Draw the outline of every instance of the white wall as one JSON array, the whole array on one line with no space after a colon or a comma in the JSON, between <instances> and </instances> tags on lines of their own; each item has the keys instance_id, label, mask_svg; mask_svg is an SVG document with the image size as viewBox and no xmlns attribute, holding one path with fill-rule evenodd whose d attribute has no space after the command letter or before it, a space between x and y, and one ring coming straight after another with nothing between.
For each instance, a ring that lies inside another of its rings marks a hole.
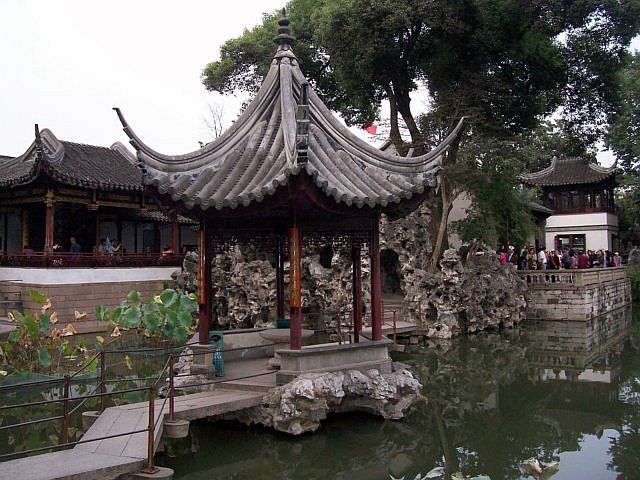
<instances>
[{"instance_id":1,"label":"white wall","mask_svg":"<svg viewBox=\"0 0 640 480\"><path fill-rule=\"evenodd\" d=\"M147 281L154 280L171 280L171 274L180 267L146 267L124 268L34 268L12 267L0 267L0 280L19 280L25 283L45 285L52 284L71 284L113 282Z\"/></svg>"},{"instance_id":2,"label":"white wall","mask_svg":"<svg viewBox=\"0 0 640 480\"><path fill-rule=\"evenodd\" d=\"M593 213L553 215L546 219L546 226L545 245L547 249L551 249L555 248L555 237L559 235L585 235L586 248L591 250L604 249L612 250L614 248L612 238L618 231L618 219L615 214L603 212Z\"/></svg>"},{"instance_id":3,"label":"white wall","mask_svg":"<svg viewBox=\"0 0 640 480\"><path fill-rule=\"evenodd\" d=\"M597 213L571 214L553 215L547 218L546 225L546 229L553 229L567 227L575 227L594 226L601 227L608 226L617 228L618 224L618 220L617 215L603 212L599 212Z\"/></svg>"},{"instance_id":4,"label":"white wall","mask_svg":"<svg viewBox=\"0 0 640 480\"><path fill-rule=\"evenodd\" d=\"M453 222L463 219L467 217L467 210L471 205L471 195L466 192L462 192L454 201L448 219L447 227L449 247L457 249L462 245L462 241L459 235L454 232L452 234L450 227Z\"/></svg>"},{"instance_id":5,"label":"white wall","mask_svg":"<svg viewBox=\"0 0 640 480\"><path fill-rule=\"evenodd\" d=\"M546 248L550 250L556 248L555 239L556 235L578 235L585 234L586 248L592 250L596 250L600 249L609 250L613 249L612 237L617 231L613 232L610 230L605 228L598 230L583 230L576 228L568 232L546 232L545 243Z\"/></svg>"}]
</instances>

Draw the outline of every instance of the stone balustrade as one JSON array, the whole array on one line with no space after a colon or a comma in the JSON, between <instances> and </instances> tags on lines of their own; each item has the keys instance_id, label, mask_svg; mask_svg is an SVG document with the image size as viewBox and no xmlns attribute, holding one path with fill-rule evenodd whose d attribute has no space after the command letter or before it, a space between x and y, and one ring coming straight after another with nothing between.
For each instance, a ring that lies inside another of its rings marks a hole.
<instances>
[{"instance_id":1,"label":"stone balustrade","mask_svg":"<svg viewBox=\"0 0 640 480\"><path fill-rule=\"evenodd\" d=\"M571 270L527 270L519 272L521 278L525 280L528 286L526 297L527 303L526 315L527 319L585 321L631 304L631 290L629 280L623 267L611 267L609 268L599 268Z\"/></svg>"},{"instance_id":2,"label":"stone balustrade","mask_svg":"<svg viewBox=\"0 0 640 480\"><path fill-rule=\"evenodd\" d=\"M571 288L591 286L596 286L608 282L625 279L626 275L624 267L610 267L608 268L574 269L566 270L526 270L518 272L523 280L525 280L530 289L540 288L545 289L550 287L557 288Z\"/></svg>"}]
</instances>

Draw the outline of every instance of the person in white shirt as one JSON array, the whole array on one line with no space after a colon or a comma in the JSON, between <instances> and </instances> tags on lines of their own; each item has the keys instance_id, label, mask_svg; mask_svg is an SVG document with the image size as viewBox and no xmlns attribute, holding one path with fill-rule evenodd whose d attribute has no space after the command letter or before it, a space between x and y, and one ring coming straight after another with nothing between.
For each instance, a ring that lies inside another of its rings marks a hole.
<instances>
[{"instance_id":1,"label":"person in white shirt","mask_svg":"<svg viewBox=\"0 0 640 480\"><path fill-rule=\"evenodd\" d=\"M537 259L540 266L540 269L545 270L547 269L547 257L544 246L542 247L540 247L540 248L537 255Z\"/></svg>"}]
</instances>

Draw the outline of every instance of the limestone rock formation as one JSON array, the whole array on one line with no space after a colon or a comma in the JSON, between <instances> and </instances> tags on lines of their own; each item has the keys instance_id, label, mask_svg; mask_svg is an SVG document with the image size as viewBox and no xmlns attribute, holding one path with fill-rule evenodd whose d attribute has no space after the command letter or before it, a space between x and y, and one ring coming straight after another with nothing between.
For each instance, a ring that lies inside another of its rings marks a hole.
<instances>
[{"instance_id":1,"label":"limestone rock formation","mask_svg":"<svg viewBox=\"0 0 640 480\"><path fill-rule=\"evenodd\" d=\"M405 299L401 317L419 322L432 338L450 338L464 332L471 333L488 328L513 326L523 319L525 304L524 293L526 286L519 278L516 271L501 266L496 256L490 252L476 257L466 266L454 250L445 250L438 273L431 274L426 271L432 248L427 226L431 219L429 205L427 201L405 218L393 222L383 216L380 225L383 286ZM264 254L258 254L250 249L237 247L226 253L217 255L214 261L212 278L218 323L229 328L252 327L274 322L275 298L275 270L272 258ZM305 247L302 262L302 289L305 320L320 328L333 327L339 319L344 324L349 322L352 304L351 293L352 264L350 254L337 248L322 261L321 249ZM366 323L368 306L370 302L370 280L368 255L365 247L362 253L362 270L363 304ZM332 261L329 269L326 258Z\"/></svg>"},{"instance_id":2,"label":"limestone rock formation","mask_svg":"<svg viewBox=\"0 0 640 480\"><path fill-rule=\"evenodd\" d=\"M426 312L434 311L435 315L423 317L430 338L451 338L463 332L472 333L489 328L514 326L524 318L526 284L512 267L500 265L498 258L490 252L476 257L474 261L467 266L463 265L456 251L446 250L440 263L441 270L433 275L423 270L417 271L408 287L405 299L409 308L415 316L422 315Z\"/></svg>"},{"instance_id":3,"label":"limestone rock formation","mask_svg":"<svg viewBox=\"0 0 640 480\"><path fill-rule=\"evenodd\" d=\"M633 247L630 252L628 258L628 264L631 265L640 265L640 248L636 247Z\"/></svg>"},{"instance_id":4,"label":"limestone rock formation","mask_svg":"<svg viewBox=\"0 0 640 480\"><path fill-rule=\"evenodd\" d=\"M314 373L303 374L288 384L275 388L265 395L262 405L225 416L249 424L256 423L295 435L317 430L321 422L330 413L360 411L381 416L386 419L401 419L410 407L425 400L420 392L422 387L406 365L396 363L391 374L380 374L376 369L364 373L354 370L344 372Z\"/></svg>"}]
</instances>

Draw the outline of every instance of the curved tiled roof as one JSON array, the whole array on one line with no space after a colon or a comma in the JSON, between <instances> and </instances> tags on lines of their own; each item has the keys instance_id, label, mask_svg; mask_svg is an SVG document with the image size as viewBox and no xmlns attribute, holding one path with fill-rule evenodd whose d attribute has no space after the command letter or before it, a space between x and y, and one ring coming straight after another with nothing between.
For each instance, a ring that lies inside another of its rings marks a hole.
<instances>
[{"instance_id":1,"label":"curved tiled roof","mask_svg":"<svg viewBox=\"0 0 640 480\"><path fill-rule=\"evenodd\" d=\"M541 171L520 175L519 180L526 184L533 186L557 186L599 183L615 176L615 164L611 167L603 167L593 162L586 158L561 158L553 157L551 165Z\"/></svg>"},{"instance_id":2,"label":"curved tiled roof","mask_svg":"<svg viewBox=\"0 0 640 480\"><path fill-rule=\"evenodd\" d=\"M36 135L36 139L24 154L16 158L0 159L0 188L31 183L41 172L64 184L106 190L141 191L143 187L141 170L136 166L135 157L120 143L116 143L109 148L63 141L58 140L50 130L44 129Z\"/></svg>"},{"instance_id":3,"label":"curved tiled roof","mask_svg":"<svg viewBox=\"0 0 640 480\"><path fill-rule=\"evenodd\" d=\"M410 158L388 154L371 146L357 137L337 119L308 85L286 36L281 35L278 49L259 92L236 122L218 139L198 150L184 155L164 155L147 146L131 129L119 109L115 109L145 171L145 183L155 186L161 194L165 194L189 208L198 206L203 210L211 208L218 210L250 205L274 194L279 187L286 185L293 176L308 175L323 192L337 203L358 206L383 207L400 202L436 185L442 157L461 129L462 120L447 139L427 154ZM303 90L308 91L308 102L304 101ZM281 19L281 30L289 24ZM299 154L301 144L307 156Z\"/></svg>"}]
</instances>

